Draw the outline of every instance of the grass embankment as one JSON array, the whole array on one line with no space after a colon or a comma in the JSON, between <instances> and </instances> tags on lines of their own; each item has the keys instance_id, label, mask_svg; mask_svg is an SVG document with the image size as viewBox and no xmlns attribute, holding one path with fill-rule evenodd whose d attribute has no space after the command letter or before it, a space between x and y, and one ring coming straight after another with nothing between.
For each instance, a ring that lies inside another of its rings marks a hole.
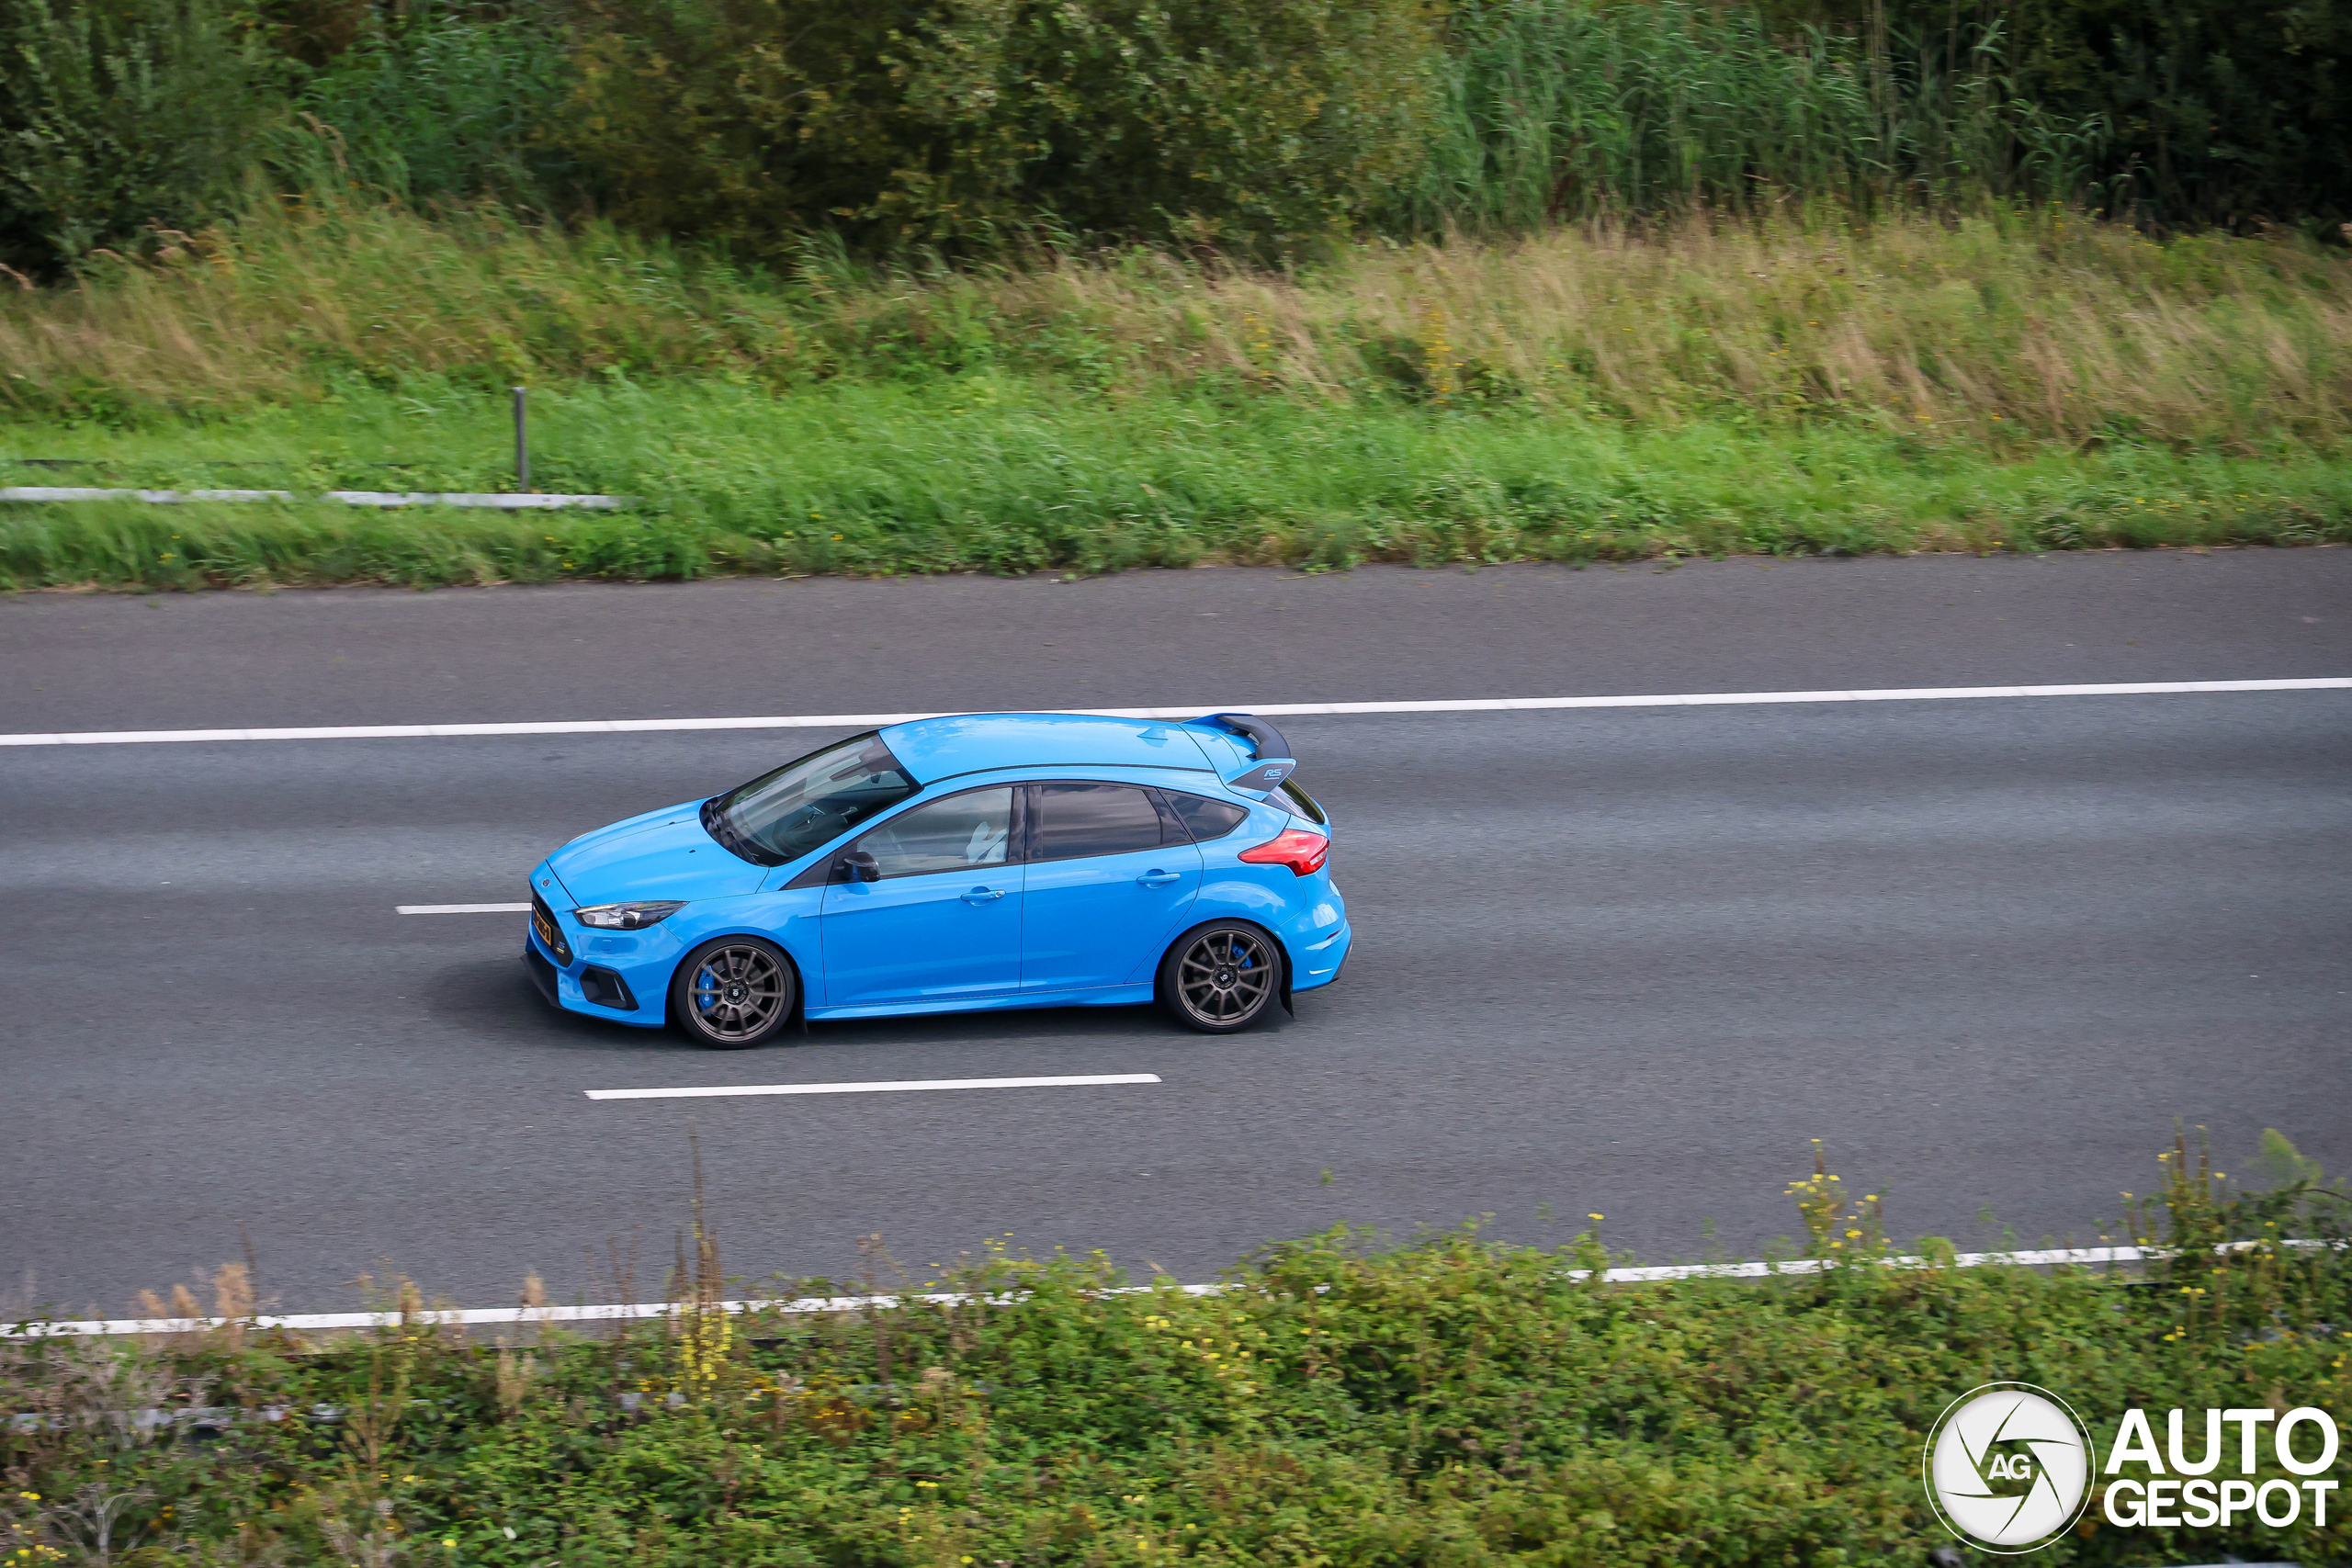
<instances>
[{"instance_id":1,"label":"grass embankment","mask_svg":"<svg viewBox=\"0 0 2352 1568\"><path fill-rule=\"evenodd\" d=\"M2167 1168L2171 1238L2193 1250L2141 1283L2099 1271L1881 1267L1873 1203L1845 1201L1833 1177L1794 1184L1816 1251L1841 1260L1826 1274L1615 1287L1575 1281L1566 1270L1607 1261L1593 1233L1556 1254L1492 1245L1465 1231L1379 1251L1341 1232L1272 1249L1236 1271L1226 1294L1103 1293L1121 1280L1100 1259L989 1260L948 1282L989 1298L812 1318L720 1314L715 1255L679 1270L677 1318L603 1341L526 1331L503 1347L413 1323L324 1348L232 1328L142 1348L57 1342L0 1347L0 1402L51 1420L0 1425L0 1562L176 1564L903 1564L929 1568L1225 1564L1917 1564L1945 1543L1919 1488L1921 1438L1948 1401L1990 1380L2029 1381L2062 1393L2108 1443L2124 1409L2235 1406L2352 1408L2352 1256L2265 1247L2216 1255L2211 1242L2322 1224L2307 1187L2228 1197L2184 1159ZM2088 1523L2040 1559L2054 1564L2342 1559L2352 1544L2340 1501L2327 1524L2127 1531ZM174 1441L119 1418L126 1410L185 1405L233 1411L213 1442Z\"/></svg>"},{"instance_id":2,"label":"grass embankment","mask_svg":"<svg viewBox=\"0 0 2352 1568\"><path fill-rule=\"evenodd\" d=\"M12 457L98 458L96 469L5 469L6 482L435 490L499 488L508 459L504 385L534 386L536 484L648 498L628 516L359 515L319 505L12 510L0 522L0 581L15 586L683 576L709 571L1023 570L1227 561L1623 559L1656 555L2352 540L2352 269L2299 242L2199 237L2163 243L2061 213L1619 231L1589 227L1510 243L1362 247L1286 277L1137 253L956 274L876 276L814 252L788 279L740 272L606 231L532 231L490 210L432 221L388 206L263 216L59 290L0 302L0 433Z\"/></svg>"}]
</instances>

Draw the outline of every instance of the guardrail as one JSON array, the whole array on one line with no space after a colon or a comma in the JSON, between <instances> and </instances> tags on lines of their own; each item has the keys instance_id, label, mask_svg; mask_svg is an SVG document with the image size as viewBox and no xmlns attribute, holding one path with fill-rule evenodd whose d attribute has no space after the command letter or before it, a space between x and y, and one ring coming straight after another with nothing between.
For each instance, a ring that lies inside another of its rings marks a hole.
<instances>
[{"instance_id":1,"label":"guardrail","mask_svg":"<svg viewBox=\"0 0 2352 1568\"><path fill-rule=\"evenodd\" d=\"M349 505L385 508L436 505L504 510L616 509L631 504L636 498L597 494L477 492L384 492L346 491L324 492L315 499ZM277 490L198 490L187 491L79 487L0 486L0 502L47 502L126 501L154 504L217 502L293 502L302 499L294 492Z\"/></svg>"}]
</instances>

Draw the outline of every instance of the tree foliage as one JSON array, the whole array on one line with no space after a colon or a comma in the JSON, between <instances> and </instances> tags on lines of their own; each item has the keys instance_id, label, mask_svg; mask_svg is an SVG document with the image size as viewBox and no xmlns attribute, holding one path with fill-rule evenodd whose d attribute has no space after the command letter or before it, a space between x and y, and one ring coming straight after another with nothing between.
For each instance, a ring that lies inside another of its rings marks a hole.
<instances>
[{"instance_id":1,"label":"tree foliage","mask_svg":"<svg viewBox=\"0 0 2352 1568\"><path fill-rule=\"evenodd\" d=\"M867 249L983 243L1041 223L1087 233L1182 235L1225 244L1279 245L1347 226L1375 195L1417 167L1433 56L1433 20L1423 0L583 0L576 89L564 135L606 179L623 216L647 227L764 245L790 233L831 229Z\"/></svg>"},{"instance_id":2,"label":"tree foliage","mask_svg":"<svg viewBox=\"0 0 2352 1568\"><path fill-rule=\"evenodd\" d=\"M0 8L0 261L38 276L53 274L98 245L153 225L191 226L210 217L233 196L262 130L283 112L284 62L243 28L222 0L112 0L103 6L74 0L7 0Z\"/></svg>"},{"instance_id":3,"label":"tree foliage","mask_svg":"<svg viewBox=\"0 0 2352 1568\"><path fill-rule=\"evenodd\" d=\"M1291 255L1336 232L1528 231L1564 218L1739 210L1807 200L1949 212L1989 203L2064 201L2159 228L2295 226L2335 243L2352 213L2352 0L4 0L0 22L0 262L47 277L153 226L187 227L233 213L256 169L280 192L356 185L413 202L496 197L558 218L601 211L636 227L767 257L818 237L865 254L981 254L1021 236L1149 241Z\"/></svg>"}]
</instances>

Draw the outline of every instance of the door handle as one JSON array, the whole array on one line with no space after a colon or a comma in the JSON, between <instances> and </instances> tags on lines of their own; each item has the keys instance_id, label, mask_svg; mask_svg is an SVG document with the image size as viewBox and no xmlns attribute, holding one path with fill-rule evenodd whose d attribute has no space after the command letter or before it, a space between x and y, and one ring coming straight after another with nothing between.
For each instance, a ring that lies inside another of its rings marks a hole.
<instances>
[{"instance_id":1,"label":"door handle","mask_svg":"<svg viewBox=\"0 0 2352 1568\"><path fill-rule=\"evenodd\" d=\"M984 886L971 889L960 896L967 903L977 904L1000 899L1005 896L1002 889L991 889Z\"/></svg>"},{"instance_id":2,"label":"door handle","mask_svg":"<svg viewBox=\"0 0 2352 1568\"><path fill-rule=\"evenodd\" d=\"M1181 874L1163 870L1154 869L1144 873L1136 879L1141 885L1148 886L1163 886L1181 880Z\"/></svg>"}]
</instances>

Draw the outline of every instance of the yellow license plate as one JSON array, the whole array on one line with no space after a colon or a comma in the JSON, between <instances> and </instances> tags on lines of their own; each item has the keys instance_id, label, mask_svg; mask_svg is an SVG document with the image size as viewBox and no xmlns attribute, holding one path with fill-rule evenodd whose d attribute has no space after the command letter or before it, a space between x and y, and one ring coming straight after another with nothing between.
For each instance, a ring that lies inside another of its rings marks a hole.
<instances>
[{"instance_id":1,"label":"yellow license plate","mask_svg":"<svg viewBox=\"0 0 2352 1568\"><path fill-rule=\"evenodd\" d=\"M558 939L556 929L545 914L534 908L531 917L533 927L542 942L551 952L557 950Z\"/></svg>"}]
</instances>

